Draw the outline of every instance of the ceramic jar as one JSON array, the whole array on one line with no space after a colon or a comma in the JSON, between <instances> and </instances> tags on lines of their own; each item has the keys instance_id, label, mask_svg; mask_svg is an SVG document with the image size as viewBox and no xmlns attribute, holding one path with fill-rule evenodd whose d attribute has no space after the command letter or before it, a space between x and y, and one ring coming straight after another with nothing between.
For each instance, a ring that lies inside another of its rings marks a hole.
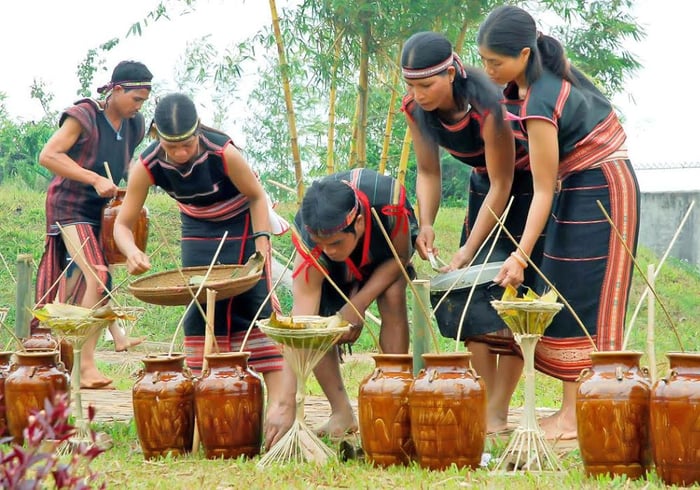
<instances>
[{"instance_id":1,"label":"ceramic jar","mask_svg":"<svg viewBox=\"0 0 700 490\"><path fill-rule=\"evenodd\" d=\"M358 403L359 425L363 450L369 461L379 466L404 465L409 464L415 453L411 436L411 427L409 413L408 394L413 382L413 359L411 354L381 354L372 356L376 366L374 371L362 381L359 388Z\"/></svg>"},{"instance_id":2,"label":"ceramic jar","mask_svg":"<svg viewBox=\"0 0 700 490\"><path fill-rule=\"evenodd\" d=\"M9 351L0 351L0 438L5 437L9 435L7 424L5 404L5 394L4 387L5 379L8 375L10 370L10 363L13 352Z\"/></svg>"},{"instance_id":3,"label":"ceramic jar","mask_svg":"<svg viewBox=\"0 0 700 490\"><path fill-rule=\"evenodd\" d=\"M53 401L58 394L68 395L70 388L70 377L62 363L58 361L59 351L19 351L15 353L16 359L12 365L4 383L6 416L9 432L16 443L21 444L23 440L23 430L28 426L28 419L32 412L44 409L46 399Z\"/></svg>"},{"instance_id":4,"label":"ceramic jar","mask_svg":"<svg viewBox=\"0 0 700 490\"><path fill-rule=\"evenodd\" d=\"M100 239L103 247L105 258L109 264L122 264L126 263L126 257L121 253L114 240L113 234L114 224L126 193L126 189L118 189L116 196L108 202L102 212L101 231ZM149 223L148 210L144 206L140 211L138 219L132 230L134 237L135 243L140 250L145 251L148 237Z\"/></svg>"},{"instance_id":5,"label":"ceramic jar","mask_svg":"<svg viewBox=\"0 0 700 490\"><path fill-rule=\"evenodd\" d=\"M54 350L58 349L60 353L59 359L63 364L68 372L71 372L73 364L73 349L71 343L65 340L58 341L56 337L52 334L50 329L43 326L39 326L32 329L31 336L22 340L22 344L25 350L30 351L41 351Z\"/></svg>"},{"instance_id":6,"label":"ceramic jar","mask_svg":"<svg viewBox=\"0 0 700 490\"><path fill-rule=\"evenodd\" d=\"M606 351L591 353L592 367L583 371L580 375L576 401L576 409L578 440L585 471L589 476L608 474L613 475L625 475L630 478L643 477L651 463L649 440L649 406L651 383L647 373L640 368L639 363L643 353L630 351Z\"/></svg>"},{"instance_id":7,"label":"ceramic jar","mask_svg":"<svg viewBox=\"0 0 700 490\"><path fill-rule=\"evenodd\" d=\"M184 366L185 354L149 356L143 359L144 365L132 389L133 409L138 435L145 459L150 459L171 454L176 456L191 451L194 427L194 385L193 378L188 368Z\"/></svg>"},{"instance_id":8,"label":"ceramic jar","mask_svg":"<svg viewBox=\"0 0 700 490\"><path fill-rule=\"evenodd\" d=\"M438 470L446 468L453 464L459 467L479 468L486 438L486 396L484 383L470 366L471 353L455 353L453 354L423 354L425 368L419 372L410 389L408 397L411 426L411 435L414 442L417 459L421 467Z\"/></svg>"},{"instance_id":9,"label":"ceramic jar","mask_svg":"<svg viewBox=\"0 0 700 490\"><path fill-rule=\"evenodd\" d=\"M250 353L231 353L211 354L205 356L208 366L195 385L195 410L200 438L207 458L236 458L240 456L253 457L260 453L263 425L263 387L261 377L249 368L247 362Z\"/></svg>"},{"instance_id":10,"label":"ceramic jar","mask_svg":"<svg viewBox=\"0 0 700 490\"><path fill-rule=\"evenodd\" d=\"M653 460L658 474L664 482L670 485L690 485L700 483L700 353L667 353L671 370L667 376L658 380L652 388L650 406L650 420Z\"/></svg>"}]
</instances>

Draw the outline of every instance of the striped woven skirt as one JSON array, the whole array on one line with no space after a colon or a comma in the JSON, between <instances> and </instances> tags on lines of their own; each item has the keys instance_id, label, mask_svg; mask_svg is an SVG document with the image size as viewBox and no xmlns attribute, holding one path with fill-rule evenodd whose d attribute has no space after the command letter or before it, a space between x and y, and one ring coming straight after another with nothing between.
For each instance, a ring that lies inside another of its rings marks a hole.
<instances>
[{"instance_id":1,"label":"striped woven skirt","mask_svg":"<svg viewBox=\"0 0 700 490\"><path fill-rule=\"evenodd\" d=\"M636 249L639 226L639 188L629 159L606 161L596 168L568 175L561 183L560 191L555 194L551 215L547 224L543 258L540 267L543 273L573 308L591 338L589 338L566 306L557 314L537 346L535 364L540 371L564 381L575 381L583 368L590 367L590 353L596 348L603 351L620 349L633 265L625 245L634 253ZM601 202L624 239L625 246L613 230L596 202ZM536 281L536 292L541 293L549 288L539 276Z\"/></svg>"}]
</instances>

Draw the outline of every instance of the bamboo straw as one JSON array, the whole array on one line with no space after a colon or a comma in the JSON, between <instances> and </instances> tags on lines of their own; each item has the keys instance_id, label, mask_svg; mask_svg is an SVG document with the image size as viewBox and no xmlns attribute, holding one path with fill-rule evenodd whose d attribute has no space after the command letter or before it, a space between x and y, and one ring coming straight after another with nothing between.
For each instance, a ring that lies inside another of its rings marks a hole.
<instances>
[{"instance_id":1,"label":"bamboo straw","mask_svg":"<svg viewBox=\"0 0 700 490\"><path fill-rule=\"evenodd\" d=\"M458 352L461 341L461 331L468 307L469 306L475 290L481 276L485 268L500 237L501 228L499 227L489 250L468 294L467 300L461 314L455 341L455 352ZM505 222L514 198L512 195L510 200L501 217L504 222ZM478 252L472 259L472 264L478 255ZM480 248L481 249L486 242L485 241ZM497 223L494 227L498 227Z\"/></svg>"},{"instance_id":2,"label":"bamboo straw","mask_svg":"<svg viewBox=\"0 0 700 490\"><path fill-rule=\"evenodd\" d=\"M580 318L563 295L558 290L531 259L529 255L521 248L518 242L507 229L504 224L492 209L488 205L487 207L507 236L520 252L528 263L538 274L544 281L557 295L562 301L574 318L592 345L595 352L599 350L598 349L587 328L585 327Z\"/></svg>"},{"instance_id":3,"label":"bamboo straw","mask_svg":"<svg viewBox=\"0 0 700 490\"><path fill-rule=\"evenodd\" d=\"M113 179L108 161L105 161L103 162L106 173L107 176L112 183L116 184Z\"/></svg>"},{"instance_id":4,"label":"bamboo straw","mask_svg":"<svg viewBox=\"0 0 700 490\"><path fill-rule=\"evenodd\" d=\"M266 182L272 184L277 187L290 193L295 194L296 194L296 190L293 188L277 181L268 178L267 180L266 178Z\"/></svg>"},{"instance_id":5,"label":"bamboo straw","mask_svg":"<svg viewBox=\"0 0 700 490\"><path fill-rule=\"evenodd\" d=\"M168 354L169 358L171 356L174 348L175 340L180 329L184 323L184 319L188 310L192 305L194 303L199 304L197 299L201 291L204 286L224 244L228 235L228 229L224 234L211 261L202 281L199 285L195 294L185 310L179 322L173 335ZM207 319L205 315L205 323Z\"/></svg>"},{"instance_id":6,"label":"bamboo straw","mask_svg":"<svg viewBox=\"0 0 700 490\"><path fill-rule=\"evenodd\" d=\"M89 271L97 281L100 286L104 289L106 293L109 297L117 306L121 306L110 290L104 283L100 278L96 271L88 263L88 269ZM61 232L63 238L74 247L76 246L72 239L64 233L64 228L59 224L61 223L56 222L58 227Z\"/></svg>"},{"instance_id":7,"label":"bamboo straw","mask_svg":"<svg viewBox=\"0 0 700 490\"><path fill-rule=\"evenodd\" d=\"M71 253L71 257L68 263L59 276L54 282L51 286L44 294L35 304L34 308L37 308L59 282L75 259ZM79 248L78 252L82 251L82 250L90 238L88 236L83 242Z\"/></svg>"},{"instance_id":8,"label":"bamboo straw","mask_svg":"<svg viewBox=\"0 0 700 490\"><path fill-rule=\"evenodd\" d=\"M0 251L0 258L2 261L13 283L16 284L17 282L3 254Z\"/></svg>"},{"instance_id":9,"label":"bamboo straw","mask_svg":"<svg viewBox=\"0 0 700 490\"><path fill-rule=\"evenodd\" d=\"M649 368L649 372L652 384L657 380L657 372L655 350L655 301L650 297L648 302L647 331L647 353ZM647 270L647 274L649 282L653 288L655 279L655 267L653 264L649 264Z\"/></svg>"},{"instance_id":10,"label":"bamboo straw","mask_svg":"<svg viewBox=\"0 0 700 490\"><path fill-rule=\"evenodd\" d=\"M185 287L187 289L195 303L202 317L206 321L206 313L199 302L195 300L197 297L190 286L188 278L184 274L180 265L180 261L167 246L167 238L161 228L157 225L155 220L151 219L150 224L154 227L161 238L161 243L165 249L169 256L171 261L175 264Z\"/></svg>"},{"instance_id":11,"label":"bamboo straw","mask_svg":"<svg viewBox=\"0 0 700 490\"><path fill-rule=\"evenodd\" d=\"M653 287L652 287L647 279L646 274L641 268L637 262L632 252L629 248L623 237L599 199L596 202L606 218L612 229L615 233L618 239L629 256L633 264L647 285L649 289L656 299L668 320L671 328L678 341L681 352L685 352L680 338L674 323L668 311Z\"/></svg>"},{"instance_id":12,"label":"bamboo straw","mask_svg":"<svg viewBox=\"0 0 700 490\"><path fill-rule=\"evenodd\" d=\"M657 277L665 261L673 247L694 206L695 202L693 199L690 204L676 231L673 236L658 265L655 270L655 278ZM641 307L649 292L649 288L645 288L628 323L628 327L623 342L623 350L625 350L629 340L630 335L637 317L640 311Z\"/></svg>"},{"instance_id":13,"label":"bamboo straw","mask_svg":"<svg viewBox=\"0 0 700 490\"><path fill-rule=\"evenodd\" d=\"M16 342L19 347L20 351L26 351L26 349L21 340L17 337L12 329L5 324L3 320L0 320L0 325L9 333L12 338Z\"/></svg>"},{"instance_id":14,"label":"bamboo straw","mask_svg":"<svg viewBox=\"0 0 700 490\"><path fill-rule=\"evenodd\" d=\"M239 352L243 352L248 339L251 332L256 322L264 307L278 286L281 282L285 274L288 270L289 266L296 255L296 251L295 249L285 265L284 269L273 285L270 289L264 300L260 305L247 329L246 333L240 347Z\"/></svg>"},{"instance_id":15,"label":"bamboo straw","mask_svg":"<svg viewBox=\"0 0 700 490\"><path fill-rule=\"evenodd\" d=\"M402 273L412 291L415 296L415 299L425 318L428 325L432 325L432 316L422 300L419 293L416 288L402 263L400 258L375 208L371 207L371 211L374 216L385 239L394 257L397 262ZM441 352L440 351L439 343L433 328L429 329L437 353Z\"/></svg>"},{"instance_id":16,"label":"bamboo straw","mask_svg":"<svg viewBox=\"0 0 700 490\"><path fill-rule=\"evenodd\" d=\"M347 296L342 290L328 274L323 266L320 265L318 261L304 243L302 238L294 226L290 227L293 235L297 238L297 241L307 255L313 262L316 268L322 273L324 277L334 289L338 292L341 297L360 318L364 318L365 315L359 312L359 311ZM379 340L371 329L367 328L380 354L383 353ZM381 329L381 323L379 323L380 327Z\"/></svg>"}]
</instances>

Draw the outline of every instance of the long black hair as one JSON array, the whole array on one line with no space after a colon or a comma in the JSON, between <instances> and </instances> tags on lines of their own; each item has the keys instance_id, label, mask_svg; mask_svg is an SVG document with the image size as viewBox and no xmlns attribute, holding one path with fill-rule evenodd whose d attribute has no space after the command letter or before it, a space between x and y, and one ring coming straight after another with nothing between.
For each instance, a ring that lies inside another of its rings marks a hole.
<instances>
[{"instance_id":1,"label":"long black hair","mask_svg":"<svg viewBox=\"0 0 700 490\"><path fill-rule=\"evenodd\" d=\"M471 104L481 115L490 112L494 114L498 125L504 124L500 102L501 96L499 89L480 69L468 66L463 66L459 58L455 57L453 64L456 73L452 87L455 104L459 110L464 110ZM433 67L444 61L453 54L453 47L449 40L442 34L429 31L413 34L404 44L401 58L402 68L416 70ZM416 104L414 116L420 127L427 132L427 135L435 139L436 131L441 125L437 111L425 111ZM447 72L447 67L441 74L445 76Z\"/></svg>"},{"instance_id":2,"label":"long black hair","mask_svg":"<svg viewBox=\"0 0 700 490\"><path fill-rule=\"evenodd\" d=\"M491 12L480 26L477 36L477 44L486 48L500 55L517 58L525 47L530 48L530 55L525 75L529 85L540 77L544 68L561 78L565 79L577 86L585 77L581 72L570 64L561 43L553 37L545 35L538 31L534 18L526 11L516 6L507 5L496 8Z\"/></svg>"}]
</instances>

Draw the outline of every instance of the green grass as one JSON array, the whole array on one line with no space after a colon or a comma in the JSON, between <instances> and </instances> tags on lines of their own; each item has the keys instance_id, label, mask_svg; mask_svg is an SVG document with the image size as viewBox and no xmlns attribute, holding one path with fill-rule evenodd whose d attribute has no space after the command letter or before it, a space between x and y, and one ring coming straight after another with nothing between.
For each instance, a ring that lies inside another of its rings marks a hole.
<instances>
[{"instance_id":1,"label":"green grass","mask_svg":"<svg viewBox=\"0 0 700 490\"><path fill-rule=\"evenodd\" d=\"M207 461L200 455L146 462L141 455L133 422L108 424L98 427L113 436L115 447L95 461L94 467L103 474L109 486L119 485L137 489L210 488L492 488L655 488L664 487L653 473L646 482L631 482L623 478L585 479L577 450L570 453L563 462L568 471L555 475L532 475L498 476L483 470L470 472L453 469L441 472L423 470L416 465L405 468L375 469L363 462L332 463L322 469L310 464L277 467L260 472L251 461ZM38 264L43 248L44 218L44 195L17 184L3 184L0 188L0 253L9 266L0 265L0 306L11 306L7 324L14 327L15 286L12 278L15 274L14 263L18 254L31 254ZM675 324L686 351L698 350L700 331L695 326L699 314L700 276L696 268L669 258L656 282L657 291ZM152 225L148 248L151 253L165 243L152 257L153 272L172 270L179 261L179 219L175 203L164 194L151 192L147 201ZM123 267L116 267L113 284L123 284L114 294L120 304L146 307L146 312L132 334L147 336L149 341L170 343L183 311L183 307L162 307L144 304L132 297L126 288L127 275ZM436 226L437 242L443 257L449 257L456 247L464 214L464 209L441 209ZM665 353L679 350L679 345L661 308L657 307L655 350L661 376L667 372ZM373 363L365 356L350 359L342 366L349 394L356 394L361 380L373 371ZM100 363L100 369L115 380L118 389L130 389L133 384L132 374L142 366L137 363ZM537 406L556 407L560 402L560 382L538 374L537 385ZM647 306L643 306L632 332L628 348L643 351L646 347ZM372 353L377 349L366 331L352 348L355 353ZM635 270L629 312L634 309L645 284ZM287 257L292 252L289 236L274 238L274 246ZM643 248L639 253L638 261L642 270L659 259ZM426 278L432 275L428 264L416 258L419 277ZM455 341L439 337L440 351L455 350ZM287 218L293 218L294 205L282 204L278 211ZM4 330L0 332L0 348L13 345L10 337ZM285 312L291 307L291 297L287 291L280 294ZM512 401L512 406L522 405L523 397L520 386ZM307 388L314 395L322 392L313 378ZM491 444L488 449L496 455L504 450L503 444ZM182 333L175 336L176 345L182 345Z\"/></svg>"}]
</instances>

